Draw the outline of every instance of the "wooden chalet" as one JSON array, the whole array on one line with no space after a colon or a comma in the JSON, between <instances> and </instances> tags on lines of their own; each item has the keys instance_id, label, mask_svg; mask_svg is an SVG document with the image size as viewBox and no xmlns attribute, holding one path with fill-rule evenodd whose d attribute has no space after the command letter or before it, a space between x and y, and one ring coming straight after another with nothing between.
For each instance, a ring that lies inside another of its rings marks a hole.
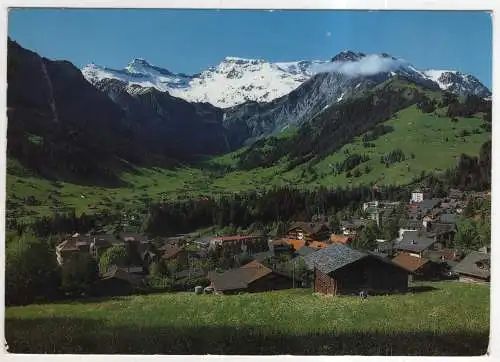
<instances>
[{"instance_id":1,"label":"wooden chalet","mask_svg":"<svg viewBox=\"0 0 500 362\"><path fill-rule=\"evenodd\" d=\"M430 238L435 238L437 243L441 244L445 247L452 246L455 233L455 229L453 224L431 221L426 224L426 231L425 235Z\"/></svg>"},{"instance_id":2,"label":"wooden chalet","mask_svg":"<svg viewBox=\"0 0 500 362\"><path fill-rule=\"evenodd\" d=\"M283 274L276 272L256 261L253 261L239 268L226 271L222 273L215 272L211 272L207 275L216 293L229 294L241 292L260 292L284 289L288 289L293 287L293 280L289 277Z\"/></svg>"},{"instance_id":3,"label":"wooden chalet","mask_svg":"<svg viewBox=\"0 0 500 362\"><path fill-rule=\"evenodd\" d=\"M406 291L408 287L408 271L393 263L388 259L379 256L373 253L366 253L351 248L343 244L333 244L326 248L315 252L303 258L309 269L313 270L314 274L314 291L318 293L338 295L356 294L363 290L373 293L384 293L400 291Z\"/></svg>"},{"instance_id":4,"label":"wooden chalet","mask_svg":"<svg viewBox=\"0 0 500 362\"><path fill-rule=\"evenodd\" d=\"M287 231L286 236L287 239L302 240L306 242L321 241L328 240L331 233L329 228L327 224L322 222L294 222Z\"/></svg>"},{"instance_id":5,"label":"wooden chalet","mask_svg":"<svg viewBox=\"0 0 500 362\"><path fill-rule=\"evenodd\" d=\"M209 248L213 248L227 246L234 248L239 249L250 254L269 250L267 237L264 235L237 235L235 236L224 236L214 237L209 240Z\"/></svg>"},{"instance_id":6,"label":"wooden chalet","mask_svg":"<svg viewBox=\"0 0 500 362\"><path fill-rule=\"evenodd\" d=\"M343 235L354 237L356 235L371 221L367 219L355 219L350 221L346 220L341 221L340 224Z\"/></svg>"},{"instance_id":7,"label":"wooden chalet","mask_svg":"<svg viewBox=\"0 0 500 362\"><path fill-rule=\"evenodd\" d=\"M75 234L60 243L56 247L56 256L58 264L62 265L69 260L75 255L82 252L90 253L90 241L86 238L79 234Z\"/></svg>"},{"instance_id":8,"label":"wooden chalet","mask_svg":"<svg viewBox=\"0 0 500 362\"><path fill-rule=\"evenodd\" d=\"M116 296L133 294L138 288L145 286L145 284L142 277L133 272L135 270L127 270L127 268L121 268L115 265L114 264L107 272L102 274L101 278L93 283L93 294L99 296Z\"/></svg>"}]
</instances>

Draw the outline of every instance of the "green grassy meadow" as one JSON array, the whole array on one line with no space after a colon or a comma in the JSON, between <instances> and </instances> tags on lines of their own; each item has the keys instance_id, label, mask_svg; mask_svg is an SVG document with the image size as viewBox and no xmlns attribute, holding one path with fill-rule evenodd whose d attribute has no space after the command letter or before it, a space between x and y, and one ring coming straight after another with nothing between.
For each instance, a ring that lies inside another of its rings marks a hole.
<instances>
[{"instance_id":1,"label":"green grassy meadow","mask_svg":"<svg viewBox=\"0 0 500 362\"><path fill-rule=\"evenodd\" d=\"M302 289L227 296L199 295L192 293L159 294L123 297L104 300L86 300L6 308L5 332L9 352L18 353L214 354L375 355L481 355L487 351L489 330L489 287L480 285L469 285L451 281L445 282L417 284L413 293L400 295L374 296L362 301L357 297L322 297L312 295L310 290Z\"/></svg>"},{"instance_id":2,"label":"green grassy meadow","mask_svg":"<svg viewBox=\"0 0 500 362\"><path fill-rule=\"evenodd\" d=\"M375 148L364 148L362 140L362 135L313 166L316 176L307 171L309 163L299 165L290 171L286 170L287 162L286 157L272 167L255 169L247 171L235 170L222 174L218 174L203 166L181 167L173 169L159 169L135 168L134 172L124 172L120 175L125 185L117 187L84 186L62 181L54 182L32 176L12 159L8 159L7 190L10 216L27 223L35 216L52 214L54 209L75 208L77 215L84 212L90 215L98 210L112 208L124 204L133 207L142 203L146 197L155 201L170 200L259 189L275 186L289 186L301 188L308 188L320 186L333 187L357 186L373 183L389 185L401 185L410 183L412 179L423 171L440 172L455 166L460 154L478 155L481 144L491 138L491 133L481 129L482 115L469 118L460 118L455 122L443 115L441 110L431 114L423 114L414 105L401 111L386 123L395 129L373 141ZM349 154L367 154L370 160L357 166L362 176L347 178L346 174L334 175L332 167L346 158L346 149ZM207 160L205 165L229 167L235 166L239 155L245 148ZM407 155L407 160L387 167L380 163L380 157L399 147ZM278 136L287 138L297 130L291 127ZM25 198L33 195L37 201L36 205L26 204ZM463 131L470 133L461 137Z\"/></svg>"},{"instance_id":3,"label":"green grassy meadow","mask_svg":"<svg viewBox=\"0 0 500 362\"><path fill-rule=\"evenodd\" d=\"M372 182L382 184L405 184L411 182L412 178L424 171L442 172L456 165L457 159L462 153L470 155L478 155L480 146L492 136L479 127L483 122L480 116L469 118L458 118L458 122L454 123L450 118L421 113L414 105L400 112L389 121L382 123L393 127L394 131L384 135L372 142L376 146L372 148L363 148L362 135L336 153L328 157L315 166L318 176L318 185L356 186ZM368 154L370 160L358 166L362 174L359 178L346 179L345 174L333 176L329 165L341 161L346 157L344 150L348 150L349 154ZM409 159L386 168L380 161L380 157L397 148L401 149ZM471 134L464 137L459 136L463 130ZM372 170L368 174L364 170L366 165ZM472 133L475 129L480 130L479 134ZM412 153L416 158L411 158Z\"/></svg>"}]
</instances>

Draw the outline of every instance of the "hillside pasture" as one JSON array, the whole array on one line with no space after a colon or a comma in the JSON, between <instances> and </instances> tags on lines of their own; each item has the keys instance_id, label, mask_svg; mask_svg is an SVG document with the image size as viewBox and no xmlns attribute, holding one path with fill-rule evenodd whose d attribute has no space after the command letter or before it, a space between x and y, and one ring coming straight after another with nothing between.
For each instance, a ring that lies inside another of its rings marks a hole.
<instances>
[{"instance_id":1,"label":"hillside pasture","mask_svg":"<svg viewBox=\"0 0 500 362\"><path fill-rule=\"evenodd\" d=\"M307 288L264 293L224 296L187 293L163 294L123 297L103 300L86 300L6 308L6 337L10 352L19 353L192 354L239 354L248 355L279 354L309 355L482 355L487 351L489 330L489 287L480 285L469 285L456 282L414 284L413 291L406 294L370 297L363 301L356 297L340 297L314 296Z\"/></svg>"}]
</instances>

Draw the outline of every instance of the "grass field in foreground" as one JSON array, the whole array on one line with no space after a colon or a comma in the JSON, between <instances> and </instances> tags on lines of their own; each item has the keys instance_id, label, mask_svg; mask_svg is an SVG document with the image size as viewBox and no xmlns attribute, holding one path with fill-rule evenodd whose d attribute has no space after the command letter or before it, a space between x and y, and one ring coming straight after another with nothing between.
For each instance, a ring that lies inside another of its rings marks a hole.
<instances>
[{"instance_id":1,"label":"grass field in foreground","mask_svg":"<svg viewBox=\"0 0 500 362\"><path fill-rule=\"evenodd\" d=\"M325 297L313 296L310 290L298 289L265 293L228 296L205 295L199 296L192 293L164 294L124 297L105 300L87 300L6 308L6 338L10 353L103 353L142 354L214 354L375 355L481 355L487 351L489 330L489 290L487 286L462 284L457 282L434 283L418 284L414 292L401 295L370 297L363 302L356 297Z\"/></svg>"}]
</instances>

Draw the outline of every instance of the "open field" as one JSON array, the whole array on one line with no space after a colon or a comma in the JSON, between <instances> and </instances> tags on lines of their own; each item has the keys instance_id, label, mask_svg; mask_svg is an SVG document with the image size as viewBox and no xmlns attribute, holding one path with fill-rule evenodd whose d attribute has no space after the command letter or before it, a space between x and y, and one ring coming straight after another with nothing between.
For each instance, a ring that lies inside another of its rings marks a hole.
<instances>
[{"instance_id":1,"label":"open field","mask_svg":"<svg viewBox=\"0 0 500 362\"><path fill-rule=\"evenodd\" d=\"M491 138L491 133L481 129L482 117L460 118L455 123L448 117L422 113L413 106L403 110L385 124L395 129L372 142L376 147L364 148L361 136L312 167L317 175L312 175L307 169L308 163L300 165L286 172L286 159L271 167L242 171L232 171L222 175L203 168L183 167L169 170L157 168L152 169L136 168L134 173L125 172L120 175L126 186L114 187L84 186L61 181L53 182L31 176L14 160L8 159L7 191L8 199L16 204L7 209L15 209L17 219L29 221L33 216L51 214L54 209L64 207L75 208L77 214L84 212L89 214L101 209L120 208L122 203L134 208L146 199L158 201L251 190L273 186L290 186L302 188L309 188L318 186L339 187L366 185L372 183L395 185L408 184L423 171L430 172L440 172L455 166L459 154L478 155L481 144ZM332 171L335 164L346 159L346 149L349 154L367 155L370 159L352 170L353 175L359 169L360 175L347 178L345 173L334 175ZM208 160L207 164L227 167L235 166L238 156L244 149ZM379 158L395 149L401 149L408 159L385 168ZM35 197L37 204L26 204L25 199L31 196ZM287 137L296 130L291 127L279 137Z\"/></svg>"},{"instance_id":2,"label":"open field","mask_svg":"<svg viewBox=\"0 0 500 362\"><path fill-rule=\"evenodd\" d=\"M372 182L382 184L405 184L411 182L412 178L418 175L423 171L441 172L454 167L460 154L464 154L477 156L481 145L487 140L491 138L491 133L485 131L480 127L483 121L480 117L466 118L457 118L458 122L452 122L449 117L439 117L432 114L425 114L419 111L415 105L399 112L397 116L382 124L392 126L394 130L371 142L376 146L372 148L364 148L362 140L362 135L336 153L321 161L315 168L318 174L318 185L356 186ZM346 149L350 154L367 154L371 159L357 167L361 172L361 177L347 179L344 174L333 176L329 165L344 161ZM394 149L401 149L407 157L405 161L393 164L387 168L379 162L381 156L386 155ZM463 137L459 135L464 131L470 134ZM365 172L366 165L370 168L370 173ZM482 133L475 134L474 130L478 130Z\"/></svg>"},{"instance_id":3,"label":"open field","mask_svg":"<svg viewBox=\"0 0 500 362\"><path fill-rule=\"evenodd\" d=\"M6 338L11 353L112 353L135 354L290 354L303 355L318 354L337 355L350 354L373 355L481 355L487 351L489 330L489 287L480 285L469 285L456 282L416 284L413 294L370 297L363 302L356 297L314 297L309 290L299 289L258 294L247 294L230 296L198 295L186 293L123 297L105 300L87 300L20 307L6 308Z\"/></svg>"}]
</instances>

